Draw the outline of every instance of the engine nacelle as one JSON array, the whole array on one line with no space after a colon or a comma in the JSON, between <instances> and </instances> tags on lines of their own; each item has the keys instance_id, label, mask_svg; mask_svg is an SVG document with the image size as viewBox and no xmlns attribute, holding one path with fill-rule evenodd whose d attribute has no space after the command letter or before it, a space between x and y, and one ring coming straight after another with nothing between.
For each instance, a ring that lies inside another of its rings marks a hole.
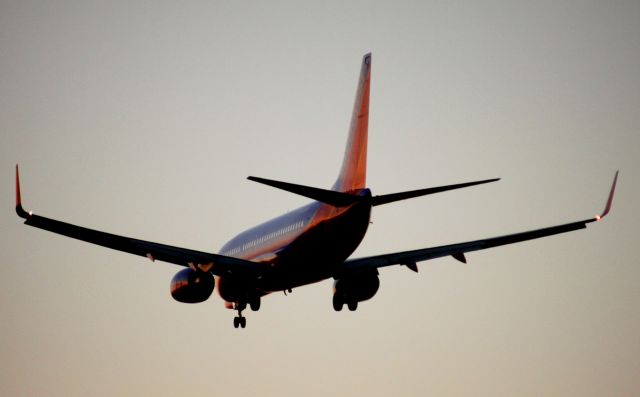
<instances>
[{"instance_id":1,"label":"engine nacelle","mask_svg":"<svg viewBox=\"0 0 640 397\"><path fill-rule=\"evenodd\" d=\"M177 273L171 280L170 290L173 298L178 301L184 303L199 303L208 299L214 290L215 284L215 280L212 274L208 272L197 271L190 268L186 268Z\"/></svg>"},{"instance_id":2,"label":"engine nacelle","mask_svg":"<svg viewBox=\"0 0 640 397\"><path fill-rule=\"evenodd\" d=\"M338 279L334 283L334 297L333 301L335 310L341 310L344 303L348 305L351 311L357 309L357 302L361 302L372 298L378 290L380 284L377 271L374 273L364 273L353 275Z\"/></svg>"}]
</instances>

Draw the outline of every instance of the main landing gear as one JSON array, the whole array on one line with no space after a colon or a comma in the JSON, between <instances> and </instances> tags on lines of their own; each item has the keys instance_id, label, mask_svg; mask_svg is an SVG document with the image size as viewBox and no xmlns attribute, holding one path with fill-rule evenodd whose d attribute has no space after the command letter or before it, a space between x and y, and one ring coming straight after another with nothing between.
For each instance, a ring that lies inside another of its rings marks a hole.
<instances>
[{"instance_id":1,"label":"main landing gear","mask_svg":"<svg viewBox=\"0 0 640 397\"><path fill-rule=\"evenodd\" d=\"M238 327L245 328L246 326L246 317L240 317L241 315L237 317L234 317L234 328L240 328Z\"/></svg>"},{"instance_id":2,"label":"main landing gear","mask_svg":"<svg viewBox=\"0 0 640 397\"><path fill-rule=\"evenodd\" d=\"M242 302L238 303L234 303L234 309L238 311L238 316L234 317L234 328L246 328L246 318L242 316L242 311L246 309L248 303ZM254 297L249 301L249 305L252 311L258 311L261 305L261 297Z\"/></svg>"},{"instance_id":3,"label":"main landing gear","mask_svg":"<svg viewBox=\"0 0 640 397\"><path fill-rule=\"evenodd\" d=\"M240 328L238 327L245 328L246 326L246 318L242 316L242 311L246 308L246 304L242 303L236 303L234 309L238 311L238 316L234 317L234 328Z\"/></svg>"}]
</instances>

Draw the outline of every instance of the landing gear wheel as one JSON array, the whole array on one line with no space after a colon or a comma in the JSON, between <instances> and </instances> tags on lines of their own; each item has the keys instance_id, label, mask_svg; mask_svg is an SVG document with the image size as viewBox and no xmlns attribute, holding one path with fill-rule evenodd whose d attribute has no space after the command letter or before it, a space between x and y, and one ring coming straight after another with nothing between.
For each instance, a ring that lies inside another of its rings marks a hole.
<instances>
[{"instance_id":1,"label":"landing gear wheel","mask_svg":"<svg viewBox=\"0 0 640 397\"><path fill-rule=\"evenodd\" d=\"M344 303L344 301L340 295L334 294L333 297L333 307L335 311L341 311L343 307Z\"/></svg>"},{"instance_id":2,"label":"landing gear wheel","mask_svg":"<svg viewBox=\"0 0 640 397\"><path fill-rule=\"evenodd\" d=\"M349 311L356 311L358 306L358 302L355 300L351 300L347 303Z\"/></svg>"},{"instance_id":3,"label":"landing gear wheel","mask_svg":"<svg viewBox=\"0 0 640 397\"><path fill-rule=\"evenodd\" d=\"M246 326L246 318L244 317L235 317L234 320L234 328L245 328Z\"/></svg>"}]
</instances>

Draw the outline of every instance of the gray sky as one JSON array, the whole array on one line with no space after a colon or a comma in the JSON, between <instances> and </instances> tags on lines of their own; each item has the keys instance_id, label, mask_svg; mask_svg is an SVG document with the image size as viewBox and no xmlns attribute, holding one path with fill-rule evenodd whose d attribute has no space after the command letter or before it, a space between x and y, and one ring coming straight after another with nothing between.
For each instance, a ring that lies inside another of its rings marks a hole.
<instances>
[{"instance_id":1,"label":"gray sky","mask_svg":"<svg viewBox=\"0 0 640 397\"><path fill-rule=\"evenodd\" d=\"M496 396L635 395L640 387L640 269L634 246L638 244L640 117L640 2L496 2L313 2L213 3L48 2L2 1L0 5L0 187L2 241L0 275L0 396L214 395L228 392L266 396L387 395ZM467 266L448 258L421 263L419 276L403 268L382 269L379 294L354 313L332 311L330 281L266 298L259 313L249 313L247 330L237 331L218 296L192 307L172 301L167 288L176 268L25 227L14 214L14 163L21 163L25 207L43 215L130 236L213 252L242 229L307 203L305 199L244 180L249 174L328 188L333 182L341 162L361 56L373 51L368 184L378 194L493 177L504 178L497 183L376 208L367 237L355 256L368 255L487 237L591 217L602 209L615 169L621 169L618 192L610 217L584 231L471 254Z\"/></svg>"}]
</instances>

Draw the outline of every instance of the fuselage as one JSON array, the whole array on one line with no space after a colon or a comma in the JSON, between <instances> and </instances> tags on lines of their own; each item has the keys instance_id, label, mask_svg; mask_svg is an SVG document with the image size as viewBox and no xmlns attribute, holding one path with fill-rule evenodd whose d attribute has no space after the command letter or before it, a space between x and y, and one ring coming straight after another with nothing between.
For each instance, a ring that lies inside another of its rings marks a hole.
<instances>
[{"instance_id":1,"label":"fuselage","mask_svg":"<svg viewBox=\"0 0 640 397\"><path fill-rule=\"evenodd\" d=\"M333 273L334 267L340 264L352 254L364 238L370 221L371 207L366 201L346 207L338 208L319 202L314 202L240 233L221 248L220 254L269 264L272 269L252 286L263 294L289 289L329 278ZM369 189L363 189L356 194L364 196L371 195ZM224 284L224 280L219 280L218 285Z\"/></svg>"},{"instance_id":2,"label":"fuselage","mask_svg":"<svg viewBox=\"0 0 640 397\"><path fill-rule=\"evenodd\" d=\"M273 292L287 290L333 277L336 267L343 263L356 249L364 237L370 220L371 205L369 200L363 200L350 205L341 206L319 200L261 224L237 235L221 248L220 254L269 265L267 270L262 272L259 278L239 283L231 279L217 278L216 284L219 294L229 305L255 301L257 297ZM341 168L332 191L370 197L372 193L366 187L366 168L371 62L371 54L366 54L362 60L346 147Z\"/></svg>"}]
</instances>

